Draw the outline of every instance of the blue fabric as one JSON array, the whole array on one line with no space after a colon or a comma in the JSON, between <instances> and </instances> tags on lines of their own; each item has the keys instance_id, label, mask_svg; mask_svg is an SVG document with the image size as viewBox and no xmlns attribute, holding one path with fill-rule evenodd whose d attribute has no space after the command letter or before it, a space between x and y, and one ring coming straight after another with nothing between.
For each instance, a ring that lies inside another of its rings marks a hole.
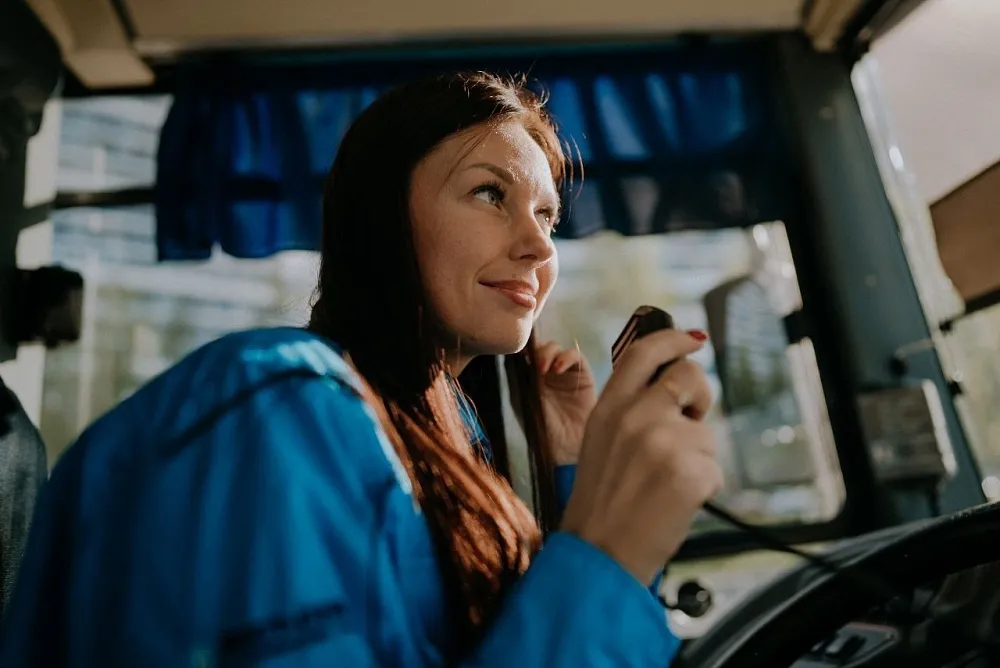
<instances>
[{"instance_id":1,"label":"blue fabric","mask_svg":"<svg viewBox=\"0 0 1000 668\"><path fill-rule=\"evenodd\" d=\"M571 495L575 480L576 470L576 465L562 465L556 467L554 472L555 478L555 486L560 512L564 511ZM663 580L663 572L661 571L655 578L649 587L650 594L659 601L660 599L660 591Z\"/></svg>"},{"instance_id":2,"label":"blue fabric","mask_svg":"<svg viewBox=\"0 0 1000 668\"><path fill-rule=\"evenodd\" d=\"M493 459L492 446L479 419L475 408L467 396L462 390L458 382L453 380L453 384L456 396L460 414L466 427L472 447L485 462L492 463Z\"/></svg>"},{"instance_id":3,"label":"blue fabric","mask_svg":"<svg viewBox=\"0 0 1000 668\"><path fill-rule=\"evenodd\" d=\"M561 499L565 499L563 507L568 500L569 495L573 487L575 480L576 466L567 465L557 466L555 470L555 485L557 493Z\"/></svg>"},{"instance_id":4,"label":"blue fabric","mask_svg":"<svg viewBox=\"0 0 1000 668\"><path fill-rule=\"evenodd\" d=\"M550 53L539 56L459 54L361 61L312 64L260 63L180 66L176 94L160 138L156 190L158 253L161 260L205 259L216 245L235 257L258 258L289 249L316 250L319 244L321 183L348 125L386 86L418 76L462 69L529 72L551 96L550 104L566 140L578 147L587 180L566 193L567 213L556 234L576 239L606 228L630 235L697 227L737 226L784 218L795 203L784 184L789 181L776 111L769 106L767 62L757 42L737 42L691 50L671 45L597 53Z\"/></svg>"},{"instance_id":5,"label":"blue fabric","mask_svg":"<svg viewBox=\"0 0 1000 668\"><path fill-rule=\"evenodd\" d=\"M198 350L97 421L61 459L43 490L19 579L0 636L0 667L248 666L282 668L333 666L405 668L441 665L451 642L431 539L399 460L356 391L355 376L334 349L303 330L275 328L231 335ZM667 629L664 610L639 583L601 551L569 534L553 533L510 594L496 622L464 666L481 668L611 666L663 668L680 643Z\"/></svg>"},{"instance_id":6,"label":"blue fabric","mask_svg":"<svg viewBox=\"0 0 1000 668\"><path fill-rule=\"evenodd\" d=\"M487 463L492 463L493 459L492 446L479 419L475 408L456 382L455 387L460 413L469 434L471 445L480 457ZM575 479L576 465L558 465L554 471L556 500L560 516L565 509L568 503ZM658 591L659 579L652 588L654 595Z\"/></svg>"}]
</instances>

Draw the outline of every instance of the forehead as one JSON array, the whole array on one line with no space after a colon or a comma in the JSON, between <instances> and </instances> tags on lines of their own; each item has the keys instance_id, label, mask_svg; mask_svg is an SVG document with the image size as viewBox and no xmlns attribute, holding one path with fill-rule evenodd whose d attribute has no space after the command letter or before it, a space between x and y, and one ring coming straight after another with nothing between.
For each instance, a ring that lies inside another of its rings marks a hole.
<instances>
[{"instance_id":1,"label":"forehead","mask_svg":"<svg viewBox=\"0 0 1000 668\"><path fill-rule=\"evenodd\" d=\"M486 163L502 167L513 175L516 181L538 190L554 191L554 183L547 155L519 121L507 121L495 125L481 126L446 139L427 158L427 162L441 168L438 173L443 181L473 165Z\"/></svg>"}]
</instances>

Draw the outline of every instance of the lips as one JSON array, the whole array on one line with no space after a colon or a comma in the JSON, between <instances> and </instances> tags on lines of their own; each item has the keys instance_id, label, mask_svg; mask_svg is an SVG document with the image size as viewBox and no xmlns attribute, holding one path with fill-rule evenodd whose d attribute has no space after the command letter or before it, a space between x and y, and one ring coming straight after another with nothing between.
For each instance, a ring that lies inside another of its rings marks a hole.
<instances>
[{"instance_id":1,"label":"lips","mask_svg":"<svg viewBox=\"0 0 1000 668\"><path fill-rule=\"evenodd\" d=\"M534 309L537 303L537 288L533 285L525 281L513 281L483 282L483 285L496 291L504 296L514 304L523 308Z\"/></svg>"}]
</instances>

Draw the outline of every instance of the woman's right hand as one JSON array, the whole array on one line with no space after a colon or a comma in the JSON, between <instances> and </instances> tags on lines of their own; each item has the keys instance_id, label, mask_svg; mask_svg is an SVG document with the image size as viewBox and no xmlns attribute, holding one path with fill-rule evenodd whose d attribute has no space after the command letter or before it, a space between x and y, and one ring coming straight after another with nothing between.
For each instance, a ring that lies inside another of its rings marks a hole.
<instances>
[{"instance_id":1,"label":"woman's right hand","mask_svg":"<svg viewBox=\"0 0 1000 668\"><path fill-rule=\"evenodd\" d=\"M713 430L701 420L711 406L711 390L702 368L685 357L703 347L705 335L670 329L654 332L631 344L620 359L588 420L572 494L560 527L605 551L642 582L648 585L685 540L697 511L722 487L723 475L715 459L715 438ZM652 385L647 384L661 365L674 361Z\"/></svg>"}]
</instances>

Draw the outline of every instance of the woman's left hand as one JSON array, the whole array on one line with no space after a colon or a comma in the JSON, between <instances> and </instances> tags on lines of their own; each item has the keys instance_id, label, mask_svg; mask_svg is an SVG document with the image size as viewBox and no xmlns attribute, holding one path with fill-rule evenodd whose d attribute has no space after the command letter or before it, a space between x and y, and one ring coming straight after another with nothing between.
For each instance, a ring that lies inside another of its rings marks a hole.
<instances>
[{"instance_id":1,"label":"woman's left hand","mask_svg":"<svg viewBox=\"0 0 1000 668\"><path fill-rule=\"evenodd\" d=\"M576 464L586 425L597 399L594 377L589 364L578 348L562 349L554 340L538 346L535 356L539 367L542 410L549 433L555 465Z\"/></svg>"}]
</instances>

